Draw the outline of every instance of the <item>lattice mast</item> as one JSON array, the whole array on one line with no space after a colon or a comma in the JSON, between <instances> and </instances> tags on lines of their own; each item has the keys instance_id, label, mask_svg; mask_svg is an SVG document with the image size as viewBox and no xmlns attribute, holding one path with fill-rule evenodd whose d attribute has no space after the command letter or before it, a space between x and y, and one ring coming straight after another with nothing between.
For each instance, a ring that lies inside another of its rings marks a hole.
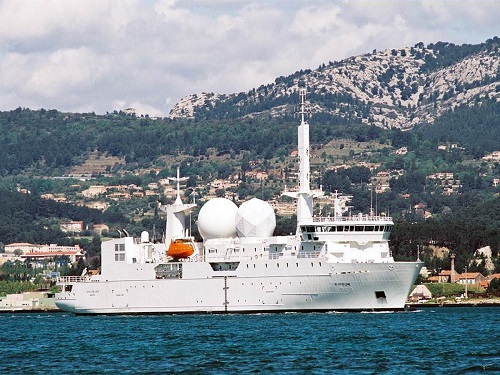
<instances>
[{"instance_id":1,"label":"lattice mast","mask_svg":"<svg viewBox=\"0 0 500 375\"><path fill-rule=\"evenodd\" d=\"M167 213L166 226L165 243L168 244L173 240L180 238L185 238L190 236L186 227L186 216L196 207L196 203L188 204L182 203L180 195L180 182L187 180L187 177L180 177L179 168L177 168L177 177L169 177L169 180L177 182L177 194L175 202L169 205L160 206L161 210Z\"/></svg>"}]
</instances>

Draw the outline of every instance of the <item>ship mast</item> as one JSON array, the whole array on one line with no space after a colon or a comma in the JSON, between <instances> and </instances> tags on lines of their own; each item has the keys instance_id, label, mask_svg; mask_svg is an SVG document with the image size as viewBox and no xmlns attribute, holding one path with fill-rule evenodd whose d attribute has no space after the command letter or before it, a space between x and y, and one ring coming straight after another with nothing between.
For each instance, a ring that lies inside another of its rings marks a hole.
<instances>
[{"instance_id":1,"label":"ship mast","mask_svg":"<svg viewBox=\"0 0 500 375\"><path fill-rule=\"evenodd\" d=\"M310 172L309 149L309 125L306 119L306 89L304 88L299 89L300 105L299 114L301 119L301 123L298 129L298 145L299 167L299 192L304 193L310 193Z\"/></svg>"},{"instance_id":2,"label":"ship mast","mask_svg":"<svg viewBox=\"0 0 500 375\"><path fill-rule=\"evenodd\" d=\"M310 188L310 152L309 129L309 125L306 119L307 112L306 107L306 88L299 88L300 108L298 112L300 116L301 122L298 128L298 146L299 168L299 190L296 192L285 192L284 195L297 199L297 231L298 233L300 224L311 222L313 218L313 198L324 195L322 191L312 191Z\"/></svg>"},{"instance_id":3,"label":"ship mast","mask_svg":"<svg viewBox=\"0 0 500 375\"><path fill-rule=\"evenodd\" d=\"M177 194L175 202L173 204L160 206L161 210L167 213L165 243L170 244L172 240L179 238L184 238L190 236L190 233L187 233L185 220L187 215L192 212L192 211L196 206L193 199L193 204L183 204L180 195L180 182L189 179L186 177L180 177L179 168L177 168L177 177L169 177L169 180L177 182Z\"/></svg>"}]
</instances>

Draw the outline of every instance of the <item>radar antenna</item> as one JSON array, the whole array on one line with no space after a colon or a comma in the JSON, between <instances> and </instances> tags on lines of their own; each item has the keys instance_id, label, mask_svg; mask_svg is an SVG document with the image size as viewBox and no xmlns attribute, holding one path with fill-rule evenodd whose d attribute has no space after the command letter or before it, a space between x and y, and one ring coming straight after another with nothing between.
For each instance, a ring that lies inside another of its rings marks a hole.
<instances>
[{"instance_id":1,"label":"radar antenna","mask_svg":"<svg viewBox=\"0 0 500 375\"><path fill-rule=\"evenodd\" d=\"M196 203L188 204L183 204L180 195L180 182L188 180L188 177L180 177L179 167L177 170L177 177L169 177L169 180L177 182L177 196L175 202L172 204L159 206L161 210L167 213L165 241L168 245L173 240L179 238L186 238L186 216L191 213L196 206ZM191 228L191 220L190 218L189 227L189 233ZM193 201L194 203L194 196Z\"/></svg>"}]
</instances>

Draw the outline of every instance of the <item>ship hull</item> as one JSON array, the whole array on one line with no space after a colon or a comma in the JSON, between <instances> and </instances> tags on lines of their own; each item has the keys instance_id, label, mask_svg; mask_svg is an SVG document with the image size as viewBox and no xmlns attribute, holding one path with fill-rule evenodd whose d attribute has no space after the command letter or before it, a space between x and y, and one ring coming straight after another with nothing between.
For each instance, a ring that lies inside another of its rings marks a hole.
<instances>
[{"instance_id":1,"label":"ship hull","mask_svg":"<svg viewBox=\"0 0 500 375\"><path fill-rule=\"evenodd\" d=\"M421 263L413 262L380 263L376 264L327 264L317 261L304 261L299 263L294 260L286 262L258 262L248 265L254 274L253 276L244 272L221 272L217 274L178 279L162 279L115 281L83 282L73 283L71 291L56 294L56 304L60 309L77 314L158 314L193 313L234 313L331 311L400 310L404 309L407 296L421 268ZM296 266L293 272L278 272L287 266Z\"/></svg>"}]
</instances>

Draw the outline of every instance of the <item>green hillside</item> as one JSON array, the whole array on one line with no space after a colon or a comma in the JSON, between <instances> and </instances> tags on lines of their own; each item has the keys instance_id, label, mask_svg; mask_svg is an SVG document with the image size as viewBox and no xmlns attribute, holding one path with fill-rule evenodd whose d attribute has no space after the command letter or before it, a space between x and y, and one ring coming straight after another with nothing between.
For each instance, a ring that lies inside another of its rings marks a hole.
<instances>
[{"instance_id":1,"label":"green hillside","mask_svg":"<svg viewBox=\"0 0 500 375\"><path fill-rule=\"evenodd\" d=\"M296 119L280 119L264 120L250 119L211 121L189 121L153 120L146 118L138 118L120 113L101 116L93 114L66 114L55 111L17 109L9 112L0 112L0 131L3 136L0 151L0 176L30 175L51 176L67 174L72 167L83 163L91 152L95 150L99 153L124 158L127 164L126 168L148 168L161 163L162 158L168 155L175 157L180 155L196 157L208 155L209 149L236 153L247 152L253 158L270 159L275 156L286 155L296 147ZM494 100L485 99L471 107L462 106L444 114L433 124L419 126L412 132L392 131L355 123L339 124L336 119L324 114L313 115L310 120L311 128L311 142L315 144L325 144L335 138L348 138L359 142L376 141L395 147L406 146L416 152L421 164L438 157L437 145L445 142L458 143L465 149L465 157L479 158L497 149L500 138L500 104Z\"/></svg>"}]
</instances>

